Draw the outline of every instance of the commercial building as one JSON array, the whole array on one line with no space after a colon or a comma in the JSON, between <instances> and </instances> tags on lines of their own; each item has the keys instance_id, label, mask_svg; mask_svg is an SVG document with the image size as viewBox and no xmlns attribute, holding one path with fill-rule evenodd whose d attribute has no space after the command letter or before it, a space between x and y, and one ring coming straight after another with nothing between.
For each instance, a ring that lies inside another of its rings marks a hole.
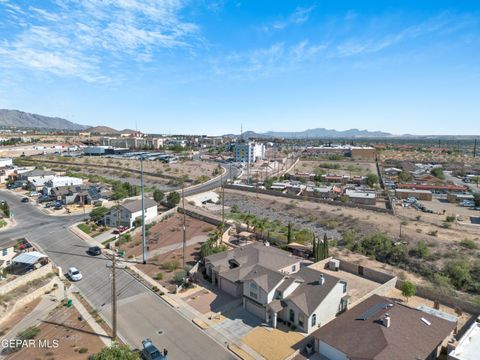
<instances>
[{"instance_id":1,"label":"commercial building","mask_svg":"<svg viewBox=\"0 0 480 360\"><path fill-rule=\"evenodd\" d=\"M83 149L83 155L94 156L109 155L118 154L122 154L126 153L130 149L126 148L115 148L111 146L88 146Z\"/></svg>"},{"instance_id":2,"label":"commercial building","mask_svg":"<svg viewBox=\"0 0 480 360\"><path fill-rule=\"evenodd\" d=\"M315 269L302 266L301 259L285 251L259 243L255 243L206 257L205 264L207 274L212 279L212 283L227 293L238 298L242 298L244 308L274 328L281 322L302 332L309 333L331 320L339 313L345 310L347 305L346 289L348 285L344 281Z\"/></svg>"},{"instance_id":3,"label":"commercial building","mask_svg":"<svg viewBox=\"0 0 480 360\"><path fill-rule=\"evenodd\" d=\"M78 186L83 184L83 180L80 178L64 176L54 176L54 177L50 179L44 183L43 192L46 196L50 194L51 189L60 187L73 186Z\"/></svg>"},{"instance_id":4,"label":"commercial building","mask_svg":"<svg viewBox=\"0 0 480 360\"><path fill-rule=\"evenodd\" d=\"M331 145L329 146L307 147L304 151L304 155L308 157L322 157L335 156L350 157L356 160L375 161L376 157L376 152L375 148L367 146L362 147L358 146L344 145Z\"/></svg>"},{"instance_id":5,"label":"commercial building","mask_svg":"<svg viewBox=\"0 0 480 360\"><path fill-rule=\"evenodd\" d=\"M465 200L470 201L474 201L474 195L472 194L464 194L452 193L448 193L447 196L447 201L451 203L459 203L465 201Z\"/></svg>"},{"instance_id":6,"label":"commercial building","mask_svg":"<svg viewBox=\"0 0 480 360\"><path fill-rule=\"evenodd\" d=\"M257 160L261 160L265 158L265 144L259 144L251 142L246 143L237 143L234 148L235 160L236 162L249 163L256 162Z\"/></svg>"},{"instance_id":7,"label":"commercial building","mask_svg":"<svg viewBox=\"0 0 480 360\"><path fill-rule=\"evenodd\" d=\"M345 194L348 198L349 201L355 204L358 204L374 206L376 205L376 192L374 191L360 191L353 189L346 189Z\"/></svg>"},{"instance_id":8,"label":"commercial building","mask_svg":"<svg viewBox=\"0 0 480 360\"><path fill-rule=\"evenodd\" d=\"M425 190L405 189L396 189L395 192L395 196L399 199L406 199L410 197L412 197L418 200L427 201L431 201L432 199L432 192L429 190Z\"/></svg>"},{"instance_id":9,"label":"commercial building","mask_svg":"<svg viewBox=\"0 0 480 360\"><path fill-rule=\"evenodd\" d=\"M378 295L373 295L313 333L315 341L315 350L326 359L333 360L359 359L366 360L415 360L420 359L431 360L436 359L451 338L456 327L456 323L420 310L409 307Z\"/></svg>"}]
</instances>

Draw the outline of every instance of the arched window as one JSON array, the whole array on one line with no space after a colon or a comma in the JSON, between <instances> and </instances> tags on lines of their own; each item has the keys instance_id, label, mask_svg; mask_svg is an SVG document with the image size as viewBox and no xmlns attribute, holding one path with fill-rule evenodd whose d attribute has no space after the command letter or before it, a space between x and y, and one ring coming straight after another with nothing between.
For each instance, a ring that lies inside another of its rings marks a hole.
<instances>
[{"instance_id":1,"label":"arched window","mask_svg":"<svg viewBox=\"0 0 480 360\"><path fill-rule=\"evenodd\" d=\"M312 327L316 325L316 319L317 321L316 316L316 314L313 314L312 317L311 321L311 325Z\"/></svg>"},{"instance_id":2,"label":"arched window","mask_svg":"<svg viewBox=\"0 0 480 360\"><path fill-rule=\"evenodd\" d=\"M294 322L295 320L295 314L293 310L291 308L289 314L290 322Z\"/></svg>"}]
</instances>

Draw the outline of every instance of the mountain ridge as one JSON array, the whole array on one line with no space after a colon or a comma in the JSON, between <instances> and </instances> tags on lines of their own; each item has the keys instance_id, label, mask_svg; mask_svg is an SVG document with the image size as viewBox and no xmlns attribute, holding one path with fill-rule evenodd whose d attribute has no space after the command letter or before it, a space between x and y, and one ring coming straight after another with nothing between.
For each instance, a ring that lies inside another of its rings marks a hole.
<instances>
[{"instance_id":1,"label":"mountain ridge","mask_svg":"<svg viewBox=\"0 0 480 360\"><path fill-rule=\"evenodd\" d=\"M25 128L44 129L67 130L75 131L78 130L83 130L89 127L89 126L78 124L62 118L45 116L21 111L20 110L0 109L0 126L14 128Z\"/></svg>"}]
</instances>

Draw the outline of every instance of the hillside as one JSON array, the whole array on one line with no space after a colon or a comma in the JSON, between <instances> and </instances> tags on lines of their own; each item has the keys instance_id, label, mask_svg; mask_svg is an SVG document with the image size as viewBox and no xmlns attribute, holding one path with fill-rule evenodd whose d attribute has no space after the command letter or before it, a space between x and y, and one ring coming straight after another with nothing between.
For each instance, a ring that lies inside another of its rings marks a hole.
<instances>
[{"instance_id":1,"label":"hillside","mask_svg":"<svg viewBox=\"0 0 480 360\"><path fill-rule=\"evenodd\" d=\"M88 126L77 124L62 118L44 116L36 114L28 113L17 110L0 109L0 127L30 128L39 129L73 130L82 130L88 127Z\"/></svg>"},{"instance_id":2,"label":"hillside","mask_svg":"<svg viewBox=\"0 0 480 360\"><path fill-rule=\"evenodd\" d=\"M242 134L242 138L356 138L381 138L390 137L393 135L386 132L352 129L343 131L339 131L331 129L319 128L311 129L298 132L282 132L270 131L263 133L258 133L251 131L247 131Z\"/></svg>"},{"instance_id":3,"label":"hillside","mask_svg":"<svg viewBox=\"0 0 480 360\"><path fill-rule=\"evenodd\" d=\"M110 127L104 126L96 126L94 127L90 127L86 129L85 130L85 131L96 134L117 134L121 133L117 130Z\"/></svg>"}]
</instances>

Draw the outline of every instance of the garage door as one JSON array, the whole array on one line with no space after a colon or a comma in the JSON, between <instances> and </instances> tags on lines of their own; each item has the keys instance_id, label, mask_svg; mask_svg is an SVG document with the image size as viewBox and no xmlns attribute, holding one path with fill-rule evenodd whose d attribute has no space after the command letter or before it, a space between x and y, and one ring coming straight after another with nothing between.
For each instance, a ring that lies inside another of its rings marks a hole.
<instances>
[{"instance_id":1,"label":"garage door","mask_svg":"<svg viewBox=\"0 0 480 360\"><path fill-rule=\"evenodd\" d=\"M249 299L245 299L246 310L255 315L264 321L265 321L265 315L266 311L262 306L258 305L253 302L248 300Z\"/></svg>"},{"instance_id":2,"label":"garage door","mask_svg":"<svg viewBox=\"0 0 480 360\"><path fill-rule=\"evenodd\" d=\"M238 296L237 291L237 285L225 279L221 278L220 279L220 289L221 289L230 295L234 297L236 297Z\"/></svg>"}]
</instances>

